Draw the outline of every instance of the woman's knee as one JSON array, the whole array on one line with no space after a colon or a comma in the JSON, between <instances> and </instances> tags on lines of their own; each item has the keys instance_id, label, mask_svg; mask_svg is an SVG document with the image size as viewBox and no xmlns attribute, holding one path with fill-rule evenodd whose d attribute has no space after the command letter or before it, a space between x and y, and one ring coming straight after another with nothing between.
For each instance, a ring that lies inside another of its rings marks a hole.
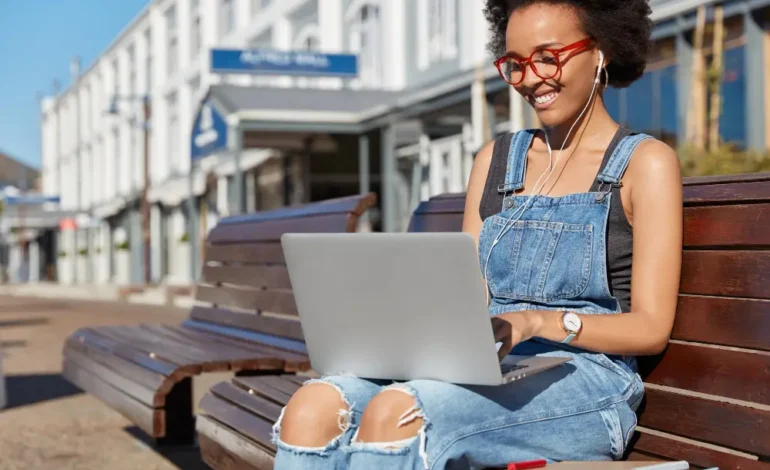
<instances>
[{"instance_id":1,"label":"woman's knee","mask_svg":"<svg viewBox=\"0 0 770 470\"><path fill-rule=\"evenodd\" d=\"M374 397L365 409L362 416L357 441L364 443L383 443L399 441L417 436L424 423L423 412L419 407L415 398L406 389L392 388L383 391Z\"/></svg>"},{"instance_id":2,"label":"woman's knee","mask_svg":"<svg viewBox=\"0 0 770 470\"><path fill-rule=\"evenodd\" d=\"M322 382L314 382L300 388L290 399L283 413L280 424L280 440L286 444L303 447L323 447L336 438L348 428L350 409L339 390L333 385Z\"/></svg>"}]
</instances>

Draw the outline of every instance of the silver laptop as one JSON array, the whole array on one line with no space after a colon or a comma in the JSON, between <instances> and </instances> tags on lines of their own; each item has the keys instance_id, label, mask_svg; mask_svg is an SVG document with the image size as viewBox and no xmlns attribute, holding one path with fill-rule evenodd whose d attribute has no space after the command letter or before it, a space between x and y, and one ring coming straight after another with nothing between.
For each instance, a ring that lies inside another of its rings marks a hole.
<instances>
[{"instance_id":1,"label":"silver laptop","mask_svg":"<svg viewBox=\"0 0 770 470\"><path fill-rule=\"evenodd\" d=\"M555 367L570 359L561 357L509 356L500 362L486 302L486 292L479 265L474 239L468 233L454 233L416 233L284 234L281 241L312 367L319 374L352 374L364 378L401 380L430 379L468 385L501 385Z\"/></svg>"}]
</instances>

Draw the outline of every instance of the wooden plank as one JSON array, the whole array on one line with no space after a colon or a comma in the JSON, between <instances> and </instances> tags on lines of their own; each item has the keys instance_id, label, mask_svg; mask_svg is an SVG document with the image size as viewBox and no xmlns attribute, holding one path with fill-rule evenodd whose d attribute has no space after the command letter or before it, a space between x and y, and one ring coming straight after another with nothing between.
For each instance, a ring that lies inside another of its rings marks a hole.
<instances>
[{"instance_id":1,"label":"wooden plank","mask_svg":"<svg viewBox=\"0 0 770 470\"><path fill-rule=\"evenodd\" d=\"M302 205L282 207L266 211L260 211L242 215L230 216L222 219L217 226L236 224L253 224L271 221L301 218L307 218L313 216L347 214L361 215L376 203L376 196L373 192L363 195L359 194L309 203Z\"/></svg>"},{"instance_id":2,"label":"wooden plank","mask_svg":"<svg viewBox=\"0 0 770 470\"><path fill-rule=\"evenodd\" d=\"M770 463L765 463L710 448L646 433L639 432L636 437L637 439L633 447L635 450L659 456L668 460L686 460L692 465L706 468L717 467L721 469L760 470L770 470Z\"/></svg>"},{"instance_id":3,"label":"wooden plank","mask_svg":"<svg viewBox=\"0 0 770 470\"><path fill-rule=\"evenodd\" d=\"M97 362L110 369L118 371L124 376L132 381L152 390L158 390L161 394L165 394L170 390L171 386L166 376L147 369L133 362L98 348L92 348L87 346L71 336L65 342L63 353L65 357L72 351L79 352L90 360Z\"/></svg>"},{"instance_id":4,"label":"wooden plank","mask_svg":"<svg viewBox=\"0 0 770 470\"><path fill-rule=\"evenodd\" d=\"M228 306L248 310L256 310L293 315L298 314L292 291L282 290L265 290L243 289L226 286L213 287L209 286L200 286L197 291L196 299L202 302L209 302L217 306Z\"/></svg>"},{"instance_id":5,"label":"wooden plank","mask_svg":"<svg viewBox=\"0 0 770 470\"><path fill-rule=\"evenodd\" d=\"M765 405L770 405L770 355L752 353L672 343L668 347L660 362L645 381L650 383Z\"/></svg>"},{"instance_id":6,"label":"wooden plank","mask_svg":"<svg viewBox=\"0 0 770 470\"><path fill-rule=\"evenodd\" d=\"M408 232L458 232L462 230L462 224L463 218L462 214L425 214L421 215L414 215L410 222Z\"/></svg>"},{"instance_id":7,"label":"wooden plank","mask_svg":"<svg viewBox=\"0 0 770 470\"><path fill-rule=\"evenodd\" d=\"M96 329L84 328L73 333L73 338L90 348L97 348L108 353L128 360L135 363L143 368L165 376L170 377L179 369L177 365L158 359L154 359L132 347L117 343L110 339L96 333Z\"/></svg>"},{"instance_id":8,"label":"wooden plank","mask_svg":"<svg viewBox=\"0 0 770 470\"><path fill-rule=\"evenodd\" d=\"M687 251L683 253L680 293L689 294L770 299L770 251Z\"/></svg>"},{"instance_id":9,"label":"wooden plank","mask_svg":"<svg viewBox=\"0 0 770 470\"><path fill-rule=\"evenodd\" d=\"M219 224L209 235L208 239L209 243L241 243L251 241L278 241L284 233L300 232L305 233L322 233L351 232L355 230L348 230L350 223L351 215L347 213L327 214L296 219L274 220L248 224Z\"/></svg>"},{"instance_id":10,"label":"wooden plank","mask_svg":"<svg viewBox=\"0 0 770 470\"><path fill-rule=\"evenodd\" d=\"M233 327L256 331L268 334L290 338L302 341L304 338L300 322L298 320L289 319L285 319L246 312L236 311L220 308L193 306L189 317L195 320Z\"/></svg>"},{"instance_id":11,"label":"wooden plank","mask_svg":"<svg viewBox=\"0 0 770 470\"><path fill-rule=\"evenodd\" d=\"M200 402L199 407L205 415L237 431L250 439L263 443L269 449L275 452L275 445L271 443L272 425L273 423L263 420L248 412L217 397L211 393L207 393Z\"/></svg>"},{"instance_id":12,"label":"wooden plank","mask_svg":"<svg viewBox=\"0 0 770 470\"><path fill-rule=\"evenodd\" d=\"M639 425L649 428L742 451L750 454L770 456L770 412L742 406L656 390L648 389L645 393L646 398L644 408L639 417Z\"/></svg>"},{"instance_id":13,"label":"wooden plank","mask_svg":"<svg viewBox=\"0 0 770 470\"><path fill-rule=\"evenodd\" d=\"M100 327L97 331L98 334L117 343L128 345L152 359L165 361L175 365L178 370L183 370L186 374L193 375L201 374L202 367L197 360L186 355L184 351L176 352L180 349L163 342L156 342L151 339L135 333L127 333L126 330L119 327Z\"/></svg>"},{"instance_id":14,"label":"wooden plank","mask_svg":"<svg viewBox=\"0 0 770 470\"><path fill-rule=\"evenodd\" d=\"M209 392L239 407L249 411L255 415L272 423L277 421L281 412L282 406L258 396L249 393L243 389L228 382L221 382L214 385Z\"/></svg>"},{"instance_id":15,"label":"wooden plank","mask_svg":"<svg viewBox=\"0 0 770 470\"><path fill-rule=\"evenodd\" d=\"M151 389L124 376L120 372L107 367L87 356L71 348L65 349L65 360L71 363L78 368L98 377L116 388L123 391L138 401L149 407L155 408L163 405L163 401L156 389Z\"/></svg>"},{"instance_id":16,"label":"wooden plank","mask_svg":"<svg viewBox=\"0 0 770 470\"><path fill-rule=\"evenodd\" d=\"M709 185L754 182L770 181L770 172L762 172L760 173L754 173L730 175L700 176L692 176L683 178L683 186Z\"/></svg>"},{"instance_id":17,"label":"wooden plank","mask_svg":"<svg viewBox=\"0 0 770 470\"><path fill-rule=\"evenodd\" d=\"M444 213L457 215L458 214L463 215L465 208L465 193L448 195L441 197L435 197L423 202L418 205L413 214L417 215L438 214Z\"/></svg>"},{"instance_id":18,"label":"wooden plank","mask_svg":"<svg viewBox=\"0 0 770 470\"><path fill-rule=\"evenodd\" d=\"M130 420L150 435L154 437L163 437L165 433L165 418L163 410L149 407L130 397L93 374L78 367L73 363L65 359L62 374L68 380L98 398Z\"/></svg>"},{"instance_id":19,"label":"wooden plank","mask_svg":"<svg viewBox=\"0 0 770 470\"><path fill-rule=\"evenodd\" d=\"M261 376L256 378L258 383L264 383L270 386L275 389L283 392L290 396L292 396L300 387L295 383L287 380L281 376Z\"/></svg>"},{"instance_id":20,"label":"wooden plank","mask_svg":"<svg viewBox=\"0 0 770 470\"><path fill-rule=\"evenodd\" d=\"M270 242L226 244L209 244L206 248L206 263L250 263L257 264L268 263L285 264L282 247L279 241L272 241Z\"/></svg>"},{"instance_id":21,"label":"wooden plank","mask_svg":"<svg viewBox=\"0 0 770 470\"><path fill-rule=\"evenodd\" d=\"M230 284L238 286L247 286L253 288L260 288L291 289L291 284L289 279L288 268L284 265L261 265L235 266L231 265L217 266L208 265L203 267L201 277L201 282L207 284L217 284L221 283Z\"/></svg>"},{"instance_id":22,"label":"wooden plank","mask_svg":"<svg viewBox=\"0 0 770 470\"><path fill-rule=\"evenodd\" d=\"M710 206L688 208L684 210L684 247L690 247L770 247L770 204L746 205Z\"/></svg>"},{"instance_id":23,"label":"wooden plank","mask_svg":"<svg viewBox=\"0 0 770 470\"><path fill-rule=\"evenodd\" d=\"M690 205L702 204L731 203L764 202L770 201L770 184L765 180L763 181L754 181L737 183L687 186L683 187L683 195L685 204Z\"/></svg>"},{"instance_id":24,"label":"wooden plank","mask_svg":"<svg viewBox=\"0 0 770 470\"><path fill-rule=\"evenodd\" d=\"M708 343L752 349L770 350L770 301L762 300L680 295L672 336L673 339Z\"/></svg>"},{"instance_id":25,"label":"wooden plank","mask_svg":"<svg viewBox=\"0 0 770 470\"><path fill-rule=\"evenodd\" d=\"M272 470L274 463L274 452L263 447L251 440L213 420L201 414L196 420L196 428L198 432L198 441L202 457L206 464L217 470Z\"/></svg>"},{"instance_id":26,"label":"wooden plank","mask_svg":"<svg viewBox=\"0 0 770 470\"><path fill-rule=\"evenodd\" d=\"M250 390L259 395L271 400L277 404L283 406L287 404L292 395L292 394L277 389L261 379L263 377L255 376L237 376L232 379L233 383L247 390Z\"/></svg>"},{"instance_id":27,"label":"wooden plank","mask_svg":"<svg viewBox=\"0 0 770 470\"><path fill-rule=\"evenodd\" d=\"M238 370L242 368L283 370L285 365L283 359L248 348L239 347L235 342L223 340L221 341L200 335L194 337L189 330L180 327L145 325L140 327L153 332L186 349L199 351L209 359L203 359L202 364L213 363L223 361L228 365L228 369Z\"/></svg>"}]
</instances>

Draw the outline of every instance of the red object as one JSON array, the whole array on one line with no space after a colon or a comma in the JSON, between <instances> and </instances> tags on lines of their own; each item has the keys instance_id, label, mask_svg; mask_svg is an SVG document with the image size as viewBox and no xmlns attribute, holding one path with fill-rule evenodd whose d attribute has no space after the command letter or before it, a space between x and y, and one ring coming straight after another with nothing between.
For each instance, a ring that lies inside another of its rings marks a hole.
<instances>
[{"instance_id":1,"label":"red object","mask_svg":"<svg viewBox=\"0 0 770 470\"><path fill-rule=\"evenodd\" d=\"M521 462L513 462L508 464L507 470L523 470L541 468L547 466L547 461L542 459L541 460L537 460Z\"/></svg>"}]
</instances>

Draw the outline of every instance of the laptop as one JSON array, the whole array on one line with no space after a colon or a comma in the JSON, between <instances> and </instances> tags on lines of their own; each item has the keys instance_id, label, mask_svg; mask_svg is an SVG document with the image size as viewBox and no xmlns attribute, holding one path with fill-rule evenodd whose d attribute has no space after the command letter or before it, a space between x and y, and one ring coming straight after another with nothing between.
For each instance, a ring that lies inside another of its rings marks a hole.
<instances>
[{"instance_id":1,"label":"laptop","mask_svg":"<svg viewBox=\"0 0 770 470\"><path fill-rule=\"evenodd\" d=\"M482 278L474 239L468 233L288 233L280 238L312 368L322 375L352 374L359 377L400 381L426 379L471 385L501 385L550 369L568 361L568 357L507 356L500 362L486 301L486 288Z\"/></svg>"}]
</instances>

